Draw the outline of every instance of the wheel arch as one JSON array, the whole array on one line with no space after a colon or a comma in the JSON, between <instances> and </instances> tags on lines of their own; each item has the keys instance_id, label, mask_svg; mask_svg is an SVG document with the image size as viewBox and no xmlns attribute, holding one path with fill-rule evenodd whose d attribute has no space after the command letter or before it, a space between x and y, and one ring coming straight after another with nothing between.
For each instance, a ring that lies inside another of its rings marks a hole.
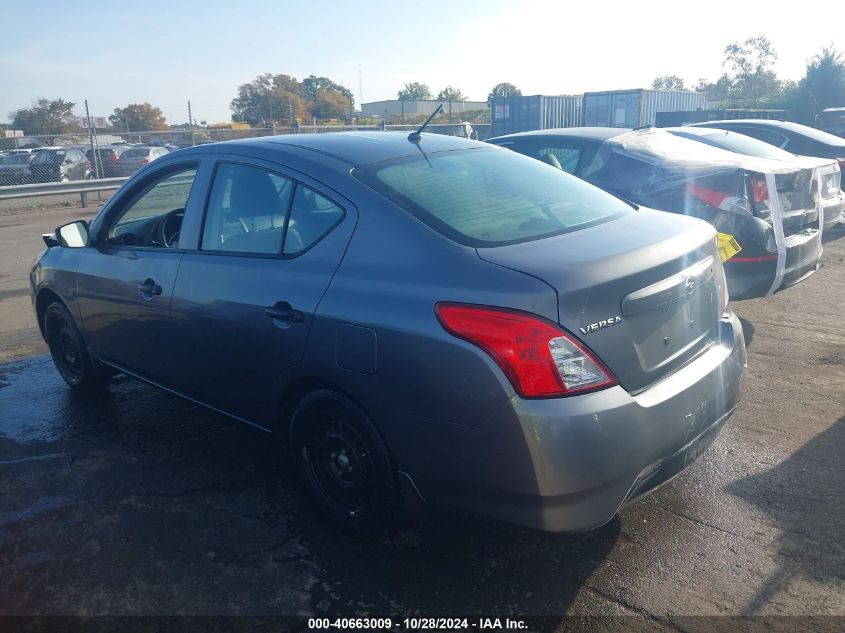
<instances>
[{"instance_id":1,"label":"wheel arch","mask_svg":"<svg viewBox=\"0 0 845 633\"><path fill-rule=\"evenodd\" d=\"M67 308L67 304L62 299L55 291L49 288L42 288L37 292L35 305L38 324L42 337L45 335L44 326L44 317L47 307L54 302L58 302Z\"/></svg>"},{"instance_id":2,"label":"wheel arch","mask_svg":"<svg viewBox=\"0 0 845 633\"><path fill-rule=\"evenodd\" d=\"M293 417L294 412L304 397L315 391L323 389L330 390L342 395L347 398L368 415L380 432L380 426L364 403L347 389L329 379L312 376L299 376L289 381L282 389L279 396L277 408L278 412L276 427L273 429L285 443L289 443Z\"/></svg>"}]
</instances>

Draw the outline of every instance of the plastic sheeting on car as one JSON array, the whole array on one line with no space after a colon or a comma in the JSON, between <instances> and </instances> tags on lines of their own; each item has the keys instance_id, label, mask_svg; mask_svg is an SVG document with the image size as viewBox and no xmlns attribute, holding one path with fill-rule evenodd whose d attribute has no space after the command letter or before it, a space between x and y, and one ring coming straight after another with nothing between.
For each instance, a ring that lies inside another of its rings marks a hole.
<instances>
[{"instance_id":1,"label":"plastic sheeting on car","mask_svg":"<svg viewBox=\"0 0 845 633\"><path fill-rule=\"evenodd\" d=\"M822 211L817 181L813 176L813 166L804 161L777 161L738 154L679 137L658 129L650 128L621 134L603 142L582 175L589 182L638 204L653 208L699 217L713 224L719 232L729 236L747 235L754 218L765 221L773 231L777 257L776 274L768 294L774 293L783 281L788 235L801 231L818 230L819 256L821 252Z\"/></svg>"}]
</instances>

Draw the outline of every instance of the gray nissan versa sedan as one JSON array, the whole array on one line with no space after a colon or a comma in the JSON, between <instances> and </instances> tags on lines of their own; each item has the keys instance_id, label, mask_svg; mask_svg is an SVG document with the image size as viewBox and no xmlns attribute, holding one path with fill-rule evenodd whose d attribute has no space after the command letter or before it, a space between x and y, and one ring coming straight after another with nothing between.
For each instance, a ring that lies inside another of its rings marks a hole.
<instances>
[{"instance_id":1,"label":"gray nissan versa sedan","mask_svg":"<svg viewBox=\"0 0 845 633\"><path fill-rule=\"evenodd\" d=\"M283 438L317 507L332 519L361 532L382 532L392 524L403 502L423 502L551 531L583 530L605 524L620 507L678 474L706 449L737 405L746 362L742 329L727 305L726 283L712 226L699 220L631 206L574 177L515 152L456 137L373 132L274 137L207 145L164 156L137 173L108 201L90 225L80 221L58 228L30 272L35 311L59 373L74 388L102 386L114 372L125 372Z\"/></svg>"}]
</instances>

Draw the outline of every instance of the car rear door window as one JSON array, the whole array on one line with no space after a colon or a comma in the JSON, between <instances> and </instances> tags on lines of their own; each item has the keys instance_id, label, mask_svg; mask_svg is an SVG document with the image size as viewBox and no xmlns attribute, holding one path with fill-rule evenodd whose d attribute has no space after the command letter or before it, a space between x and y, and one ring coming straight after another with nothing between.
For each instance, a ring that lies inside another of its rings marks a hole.
<instances>
[{"instance_id":1,"label":"car rear door window","mask_svg":"<svg viewBox=\"0 0 845 633\"><path fill-rule=\"evenodd\" d=\"M217 168L207 208L201 246L202 250L254 254L281 255L285 223L294 187L293 180L257 167L232 163L221 163Z\"/></svg>"},{"instance_id":2,"label":"car rear door window","mask_svg":"<svg viewBox=\"0 0 845 633\"><path fill-rule=\"evenodd\" d=\"M296 188L287 230L284 240L283 254L288 255L295 255L306 250L316 243L335 226L344 215L343 209L327 198L306 186L299 184Z\"/></svg>"}]
</instances>

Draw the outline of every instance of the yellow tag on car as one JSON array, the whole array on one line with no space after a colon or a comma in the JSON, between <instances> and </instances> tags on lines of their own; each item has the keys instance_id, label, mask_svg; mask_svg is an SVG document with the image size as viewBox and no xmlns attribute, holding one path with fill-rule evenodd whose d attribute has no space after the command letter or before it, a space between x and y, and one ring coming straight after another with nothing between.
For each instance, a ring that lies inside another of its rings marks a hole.
<instances>
[{"instance_id":1,"label":"yellow tag on car","mask_svg":"<svg viewBox=\"0 0 845 633\"><path fill-rule=\"evenodd\" d=\"M741 247L737 240L731 235L718 232L717 235L717 247L720 258L723 263L738 253L741 249Z\"/></svg>"}]
</instances>

